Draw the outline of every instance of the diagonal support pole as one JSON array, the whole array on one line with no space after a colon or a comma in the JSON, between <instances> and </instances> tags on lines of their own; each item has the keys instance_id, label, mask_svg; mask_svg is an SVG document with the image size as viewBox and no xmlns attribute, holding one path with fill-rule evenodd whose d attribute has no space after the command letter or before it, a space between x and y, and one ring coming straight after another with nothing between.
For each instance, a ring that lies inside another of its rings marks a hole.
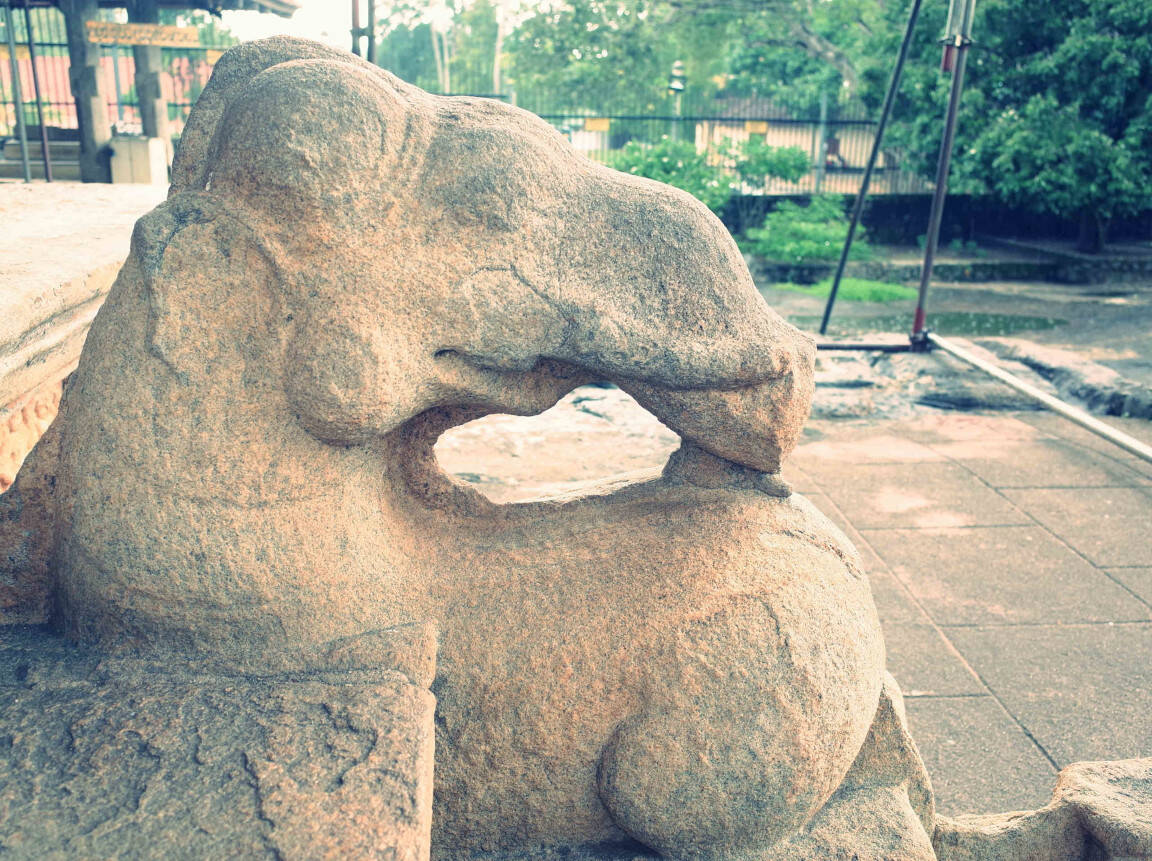
<instances>
[{"instance_id":1,"label":"diagonal support pole","mask_svg":"<svg viewBox=\"0 0 1152 861\"><path fill-rule=\"evenodd\" d=\"M913 0L904 36L884 101L873 144L859 190L855 200L848 231L827 301L819 331L822 336L826 333L853 240L858 226L884 135L899 86L903 70L923 0Z\"/></svg>"}]
</instances>

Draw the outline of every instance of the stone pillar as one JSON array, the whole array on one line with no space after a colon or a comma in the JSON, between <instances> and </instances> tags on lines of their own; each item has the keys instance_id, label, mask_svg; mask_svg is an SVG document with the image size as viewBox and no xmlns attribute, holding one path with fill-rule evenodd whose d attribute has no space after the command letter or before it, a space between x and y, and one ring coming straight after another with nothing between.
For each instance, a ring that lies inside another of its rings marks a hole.
<instances>
[{"instance_id":1,"label":"stone pillar","mask_svg":"<svg viewBox=\"0 0 1152 861\"><path fill-rule=\"evenodd\" d=\"M80 158L81 178L86 182L111 182L108 145L112 135L101 67L101 46L88 42L86 21L98 19L98 0L59 0L59 6L65 16L70 62L70 83L77 111L81 147Z\"/></svg>"},{"instance_id":2,"label":"stone pillar","mask_svg":"<svg viewBox=\"0 0 1152 861\"><path fill-rule=\"evenodd\" d=\"M138 98L144 136L161 138L164 142L170 164L171 158L171 135L169 126L168 105L162 91L160 77L162 70L162 52L160 47L139 45L133 47L135 70L134 82ZM136 0L128 3L129 22L136 23L159 24L157 0Z\"/></svg>"}]
</instances>

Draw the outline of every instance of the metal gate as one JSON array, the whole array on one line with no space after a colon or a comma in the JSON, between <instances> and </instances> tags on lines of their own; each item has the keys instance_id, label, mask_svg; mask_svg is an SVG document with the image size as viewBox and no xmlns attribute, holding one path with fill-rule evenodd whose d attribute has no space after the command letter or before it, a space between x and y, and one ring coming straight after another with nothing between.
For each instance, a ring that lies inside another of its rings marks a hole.
<instances>
[{"instance_id":1,"label":"metal gate","mask_svg":"<svg viewBox=\"0 0 1152 861\"><path fill-rule=\"evenodd\" d=\"M21 0L0 0L0 178L17 176L19 151L16 139L21 113L26 127L34 176L45 176L41 139L46 139L58 165L57 178L75 178L70 166L76 159L78 122L69 79L70 65L63 14L56 8L26 8ZM164 70L161 76L162 92L168 104L169 124L174 139L181 134L188 114L210 76L213 64L227 46L202 46L193 48L161 48ZM131 46L103 45L100 70L113 134L139 134L142 127L135 85L135 62Z\"/></svg>"}]
</instances>

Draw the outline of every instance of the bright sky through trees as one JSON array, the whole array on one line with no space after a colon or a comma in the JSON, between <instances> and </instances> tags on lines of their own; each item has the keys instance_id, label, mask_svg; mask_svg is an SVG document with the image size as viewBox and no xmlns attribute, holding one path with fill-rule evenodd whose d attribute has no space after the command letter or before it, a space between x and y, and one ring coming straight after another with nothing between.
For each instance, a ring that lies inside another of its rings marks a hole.
<instances>
[{"instance_id":1,"label":"bright sky through trees","mask_svg":"<svg viewBox=\"0 0 1152 861\"><path fill-rule=\"evenodd\" d=\"M224 12L222 21L241 41L283 34L312 39L348 50L351 44L351 3L347 0L302 0L299 11L290 19L254 12Z\"/></svg>"}]
</instances>

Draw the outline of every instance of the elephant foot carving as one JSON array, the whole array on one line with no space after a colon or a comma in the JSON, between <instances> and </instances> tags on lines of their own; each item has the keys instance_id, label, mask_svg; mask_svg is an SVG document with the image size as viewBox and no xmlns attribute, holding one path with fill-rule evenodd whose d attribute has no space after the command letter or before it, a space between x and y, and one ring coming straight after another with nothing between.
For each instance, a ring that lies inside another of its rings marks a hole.
<instances>
[{"instance_id":1,"label":"elephant foot carving","mask_svg":"<svg viewBox=\"0 0 1152 861\"><path fill-rule=\"evenodd\" d=\"M463 860L591 845L635 846L670 859L838 858L849 844L860 858L930 858L931 795L884 664L883 644L867 581L846 538L778 476L807 416L813 389L814 345L764 304L731 237L705 206L679 191L585 161L539 118L492 100L432 97L349 55L310 42L280 38L240 46L221 58L185 129L168 201L138 223L129 259L92 328L51 437L30 468L54 474L52 487L24 478L52 525L49 536L20 550L42 601L68 636L113 650L159 647L236 666L351 661L395 651L383 633L434 621L439 631L433 856ZM444 428L490 413L538 414L579 384L612 380L684 439L662 475L570 499L497 506L442 475L431 447ZM408 655L414 673L429 671L431 655Z\"/></svg>"}]
</instances>

